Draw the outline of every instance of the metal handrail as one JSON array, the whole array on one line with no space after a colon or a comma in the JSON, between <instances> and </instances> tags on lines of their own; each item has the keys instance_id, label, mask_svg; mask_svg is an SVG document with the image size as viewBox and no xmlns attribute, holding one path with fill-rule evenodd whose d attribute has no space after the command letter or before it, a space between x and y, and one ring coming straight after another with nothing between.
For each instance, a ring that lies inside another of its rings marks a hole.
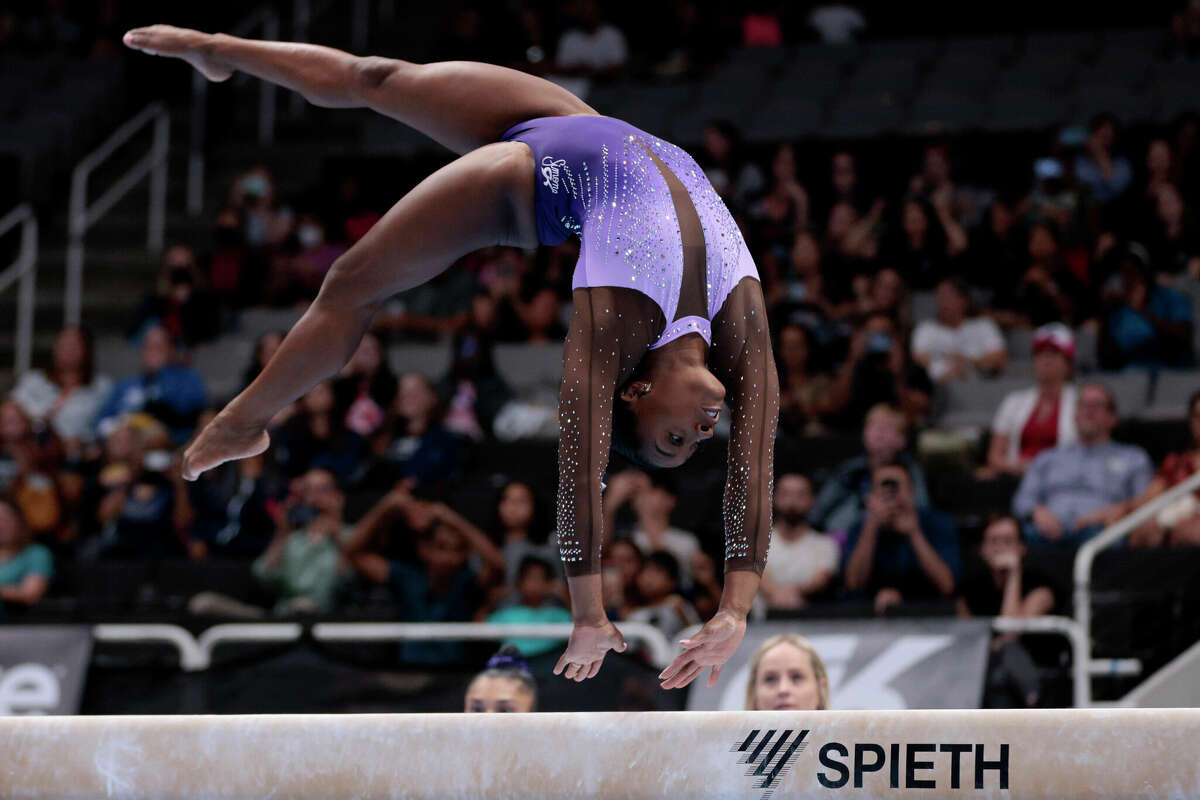
<instances>
[{"instance_id":1,"label":"metal handrail","mask_svg":"<svg viewBox=\"0 0 1200 800\"><path fill-rule=\"evenodd\" d=\"M92 627L93 636L97 641L124 642L154 641L173 644L180 653L180 667L186 671L201 671L211 667L213 650L221 644L236 642L293 642L301 639L305 630L300 623L229 623L213 626L196 637L182 627L168 624L99 624ZM312 636L319 641L438 641L499 640L513 637L567 639L574 628L570 623L538 624L462 623L317 623L312 626ZM621 631L627 640L643 642L651 662L658 668L665 667L673 656L670 643L658 629L645 623L621 623Z\"/></svg>"},{"instance_id":2,"label":"metal handrail","mask_svg":"<svg viewBox=\"0 0 1200 800\"><path fill-rule=\"evenodd\" d=\"M149 105L115 131L104 143L78 163L73 172L68 225L68 241L64 309L65 325L79 326L81 316L83 271L85 254L84 241L87 230L109 211L121 198L144 178L150 176L147 247L150 252L160 251L164 243L169 139L169 117L164 106L156 102ZM87 199L88 180L92 172L119 148L151 122L153 125L153 141L149 152L132 166L90 206Z\"/></svg>"},{"instance_id":3,"label":"metal handrail","mask_svg":"<svg viewBox=\"0 0 1200 800\"><path fill-rule=\"evenodd\" d=\"M4 291L15 282L19 281L14 356L14 370L17 377L30 369L32 357L36 280L38 256L38 223L32 208L29 204L21 204L0 219L0 237L20 224L21 228L21 244L17 258L0 276L0 292Z\"/></svg>"},{"instance_id":4,"label":"metal handrail","mask_svg":"<svg viewBox=\"0 0 1200 800\"><path fill-rule=\"evenodd\" d=\"M187 184L187 210L189 215L197 216L203 211L204 189L208 81L197 69L192 76L192 102ZM244 37L261 27L263 39L278 40L280 30L279 15L270 7L264 5L229 30L231 35ZM258 131L258 144L265 146L270 145L274 138L276 85L264 79L259 86Z\"/></svg>"},{"instance_id":5,"label":"metal handrail","mask_svg":"<svg viewBox=\"0 0 1200 800\"><path fill-rule=\"evenodd\" d=\"M1005 617L996 617L991 620L992 631L1010 633L1046 633L1061 634L1067 638L1072 652L1073 701L1076 708L1089 708L1092 703L1090 678L1091 672L1090 650L1084 630L1071 618L1047 615L1027 618Z\"/></svg>"},{"instance_id":6,"label":"metal handrail","mask_svg":"<svg viewBox=\"0 0 1200 800\"><path fill-rule=\"evenodd\" d=\"M485 623L318 623L313 626L313 637L320 641L396 641L431 640L446 641L469 640L498 640L514 637L568 639L574 626L570 623L520 624ZM644 643L650 661L658 668L666 667L674 657L671 644L660 630L646 623L632 622L620 622L619 629L626 640Z\"/></svg>"},{"instance_id":7,"label":"metal handrail","mask_svg":"<svg viewBox=\"0 0 1200 800\"><path fill-rule=\"evenodd\" d=\"M1074 581L1074 618L1084 636L1089 656L1091 652L1092 638L1091 576L1094 560L1101 551L1123 539L1144 522L1176 500L1200 488L1200 471L1181 483L1112 524L1079 548L1075 557L1073 573Z\"/></svg>"}]
</instances>

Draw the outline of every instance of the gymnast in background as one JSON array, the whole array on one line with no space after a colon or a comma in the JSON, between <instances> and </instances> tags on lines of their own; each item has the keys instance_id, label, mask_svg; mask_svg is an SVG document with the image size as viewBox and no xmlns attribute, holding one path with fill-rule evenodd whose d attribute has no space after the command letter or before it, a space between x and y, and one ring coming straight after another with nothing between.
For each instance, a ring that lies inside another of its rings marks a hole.
<instances>
[{"instance_id":1,"label":"gymnast in background","mask_svg":"<svg viewBox=\"0 0 1200 800\"><path fill-rule=\"evenodd\" d=\"M534 677L515 646L505 645L489 659L484 670L474 677L469 686L464 699L464 713L524 713L536 711L537 701L537 685Z\"/></svg>"},{"instance_id":2,"label":"gymnast in background","mask_svg":"<svg viewBox=\"0 0 1200 800\"><path fill-rule=\"evenodd\" d=\"M190 479L223 462L263 452L270 442L265 427L276 412L343 366L387 298L428 281L469 251L498 244L530 248L579 236L582 251L573 278L573 316L565 346L560 399L558 542L571 596L574 631L554 671L578 682L596 675L608 650L624 651L622 635L605 615L600 576L602 482L611 448L648 467L678 467L713 433L725 403L732 413L724 507L726 579L718 611L661 675L664 688L682 688L708 668L710 685L741 640L766 558L770 525L773 445L778 414L778 385L758 273L736 224L695 161L675 145L600 113L554 83L513 70L470 62L419 64L377 57L363 58L316 45L256 41L157 25L127 32L125 44L151 54L182 58L211 80L225 80L238 70L298 91L315 104L328 107L368 107L409 125L461 155L409 192L329 270L318 296L257 378L221 411L185 452L183 474Z\"/></svg>"}]
</instances>

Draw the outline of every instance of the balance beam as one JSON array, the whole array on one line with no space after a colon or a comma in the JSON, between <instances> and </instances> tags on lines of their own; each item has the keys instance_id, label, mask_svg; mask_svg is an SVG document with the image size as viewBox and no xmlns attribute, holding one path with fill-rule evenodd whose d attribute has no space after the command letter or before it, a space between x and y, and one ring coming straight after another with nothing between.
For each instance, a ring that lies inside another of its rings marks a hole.
<instances>
[{"instance_id":1,"label":"balance beam","mask_svg":"<svg viewBox=\"0 0 1200 800\"><path fill-rule=\"evenodd\" d=\"M0 796L7 798L267 798L619 798L991 798L1066 800L1097 798L1200 798L1200 709L1117 710L729 712L366 715L51 717L0 718Z\"/></svg>"}]
</instances>

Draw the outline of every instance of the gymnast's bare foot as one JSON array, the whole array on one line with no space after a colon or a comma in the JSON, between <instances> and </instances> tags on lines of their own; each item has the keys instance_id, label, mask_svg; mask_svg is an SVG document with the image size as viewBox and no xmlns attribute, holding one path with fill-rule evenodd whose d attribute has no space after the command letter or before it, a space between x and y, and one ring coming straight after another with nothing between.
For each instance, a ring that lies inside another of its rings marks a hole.
<instances>
[{"instance_id":1,"label":"gymnast's bare foot","mask_svg":"<svg viewBox=\"0 0 1200 800\"><path fill-rule=\"evenodd\" d=\"M230 419L226 412L222 410L203 430L183 454L182 476L185 480L194 481L202 473L223 463L260 454L266 450L270 442L269 435L262 426L240 424Z\"/></svg>"},{"instance_id":2,"label":"gymnast's bare foot","mask_svg":"<svg viewBox=\"0 0 1200 800\"><path fill-rule=\"evenodd\" d=\"M212 57L210 46L213 36L198 31L161 24L129 30L122 39L127 46L150 54L181 58L189 63L211 81L218 82L228 79L233 73L233 69Z\"/></svg>"}]
</instances>

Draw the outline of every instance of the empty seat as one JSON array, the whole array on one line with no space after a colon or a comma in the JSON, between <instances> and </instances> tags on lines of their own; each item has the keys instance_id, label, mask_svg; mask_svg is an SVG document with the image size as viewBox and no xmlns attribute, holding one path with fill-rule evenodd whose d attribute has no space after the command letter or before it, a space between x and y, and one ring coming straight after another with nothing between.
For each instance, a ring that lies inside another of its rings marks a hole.
<instances>
[{"instance_id":1,"label":"empty seat","mask_svg":"<svg viewBox=\"0 0 1200 800\"><path fill-rule=\"evenodd\" d=\"M971 427L985 427L989 425L1005 396L1011 392L1028 388L1031 382L1024 376L1003 376L993 379L974 378L962 381L953 381L944 387L946 399L945 413L939 425L948 428Z\"/></svg>"},{"instance_id":2,"label":"empty seat","mask_svg":"<svg viewBox=\"0 0 1200 800\"><path fill-rule=\"evenodd\" d=\"M615 116L649 133L656 135L668 136L671 121L674 115L690 101L694 99L695 87L689 84L643 87L627 95L611 113Z\"/></svg>"},{"instance_id":3,"label":"empty seat","mask_svg":"<svg viewBox=\"0 0 1200 800\"><path fill-rule=\"evenodd\" d=\"M786 47L741 47L730 52L727 59L727 64L732 65L748 64L763 67L769 70L777 68L791 58L792 54Z\"/></svg>"},{"instance_id":4,"label":"empty seat","mask_svg":"<svg viewBox=\"0 0 1200 800\"><path fill-rule=\"evenodd\" d=\"M1087 382L1101 383L1110 389L1116 401L1119 417L1126 418L1141 416L1149 404L1150 381L1148 371L1132 370L1127 372L1098 374L1090 377Z\"/></svg>"},{"instance_id":5,"label":"empty seat","mask_svg":"<svg viewBox=\"0 0 1200 800\"><path fill-rule=\"evenodd\" d=\"M1108 112L1114 114L1124 123L1149 121L1154 117L1155 99L1152 94L1123 86L1101 85L1080 86L1076 93L1076 110L1081 117L1090 117L1101 112Z\"/></svg>"},{"instance_id":6,"label":"empty seat","mask_svg":"<svg viewBox=\"0 0 1200 800\"><path fill-rule=\"evenodd\" d=\"M774 97L755 112L746 125L743 132L749 142L768 142L798 138L819 131L822 127L824 112L821 101L806 97L800 97L777 93Z\"/></svg>"},{"instance_id":7,"label":"empty seat","mask_svg":"<svg viewBox=\"0 0 1200 800\"><path fill-rule=\"evenodd\" d=\"M905 95L910 94L916 82L917 74L917 63L909 58L894 56L886 58L877 57L865 59L849 80L848 91L863 94L873 92L890 91Z\"/></svg>"},{"instance_id":8,"label":"empty seat","mask_svg":"<svg viewBox=\"0 0 1200 800\"><path fill-rule=\"evenodd\" d=\"M942 42L934 38L915 38L913 39L900 39L888 41L873 42L863 45L863 58L868 59L885 59L900 58L920 64L927 64L936 58L942 49Z\"/></svg>"},{"instance_id":9,"label":"empty seat","mask_svg":"<svg viewBox=\"0 0 1200 800\"><path fill-rule=\"evenodd\" d=\"M795 96L801 96L816 99L825 99L837 92L841 84L843 71L840 65L834 62L824 61L796 61L787 67L780 76L775 91L782 91Z\"/></svg>"},{"instance_id":10,"label":"empty seat","mask_svg":"<svg viewBox=\"0 0 1200 800\"><path fill-rule=\"evenodd\" d=\"M998 92L991 104L991 110L988 117L988 128L1001 131L1033 130L1060 124L1074 117L1073 100L1068 97L1037 89L1007 89Z\"/></svg>"},{"instance_id":11,"label":"empty seat","mask_svg":"<svg viewBox=\"0 0 1200 800\"><path fill-rule=\"evenodd\" d=\"M1153 388L1153 402L1140 414L1143 418L1157 420L1168 420L1185 419L1189 410L1187 406L1189 400L1200 388L1200 373L1194 370L1182 371L1164 371L1157 373Z\"/></svg>"},{"instance_id":12,"label":"empty seat","mask_svg":"<svg viewBox=\"0 0 1200 800\"><path fill-rule=\"evenodd\" d=\"M1029 34L1026 38L1024 51L1027 55L1046 53L1063 54L1077 60L1084 60L1092 57L1099 48L1100 38L1096 32L1085 31L1081 32L1050 32Z\"/></svg>"},{"instance_id":13,"label":"empty seat","mask_svg":"<svg viewBox=\"0 0 1200 800\"><path fill-rule=\"evenodd\" d=\"M971 58L988 59L999 62L1011 58L1017 49L1019 43L1017 37L1010 35L998 35L1000 36L953 38L947 41L943 51L943 58Z\"/></svg>"},{"instance_id":14,"label":"empty seat","mask_svg":"<svg viewBox=\"0 0 1200 800\"><path fill-rule=\"evenodd\" d=\"M1079 62L1068 53L1049 53L1035 56L1026 56L1016 62L999 76L998 84L1001 89L1025 89L1036 88L1055 91L1060 90L1069 85L1079 70Z\"/></svg>"},{"instance_id":15,"label":"empty seat","mask_svg":"<svg viewBox=\"0 0 1200 800\"><path fill-rule=\"evenodd\" d=\"M924 79L923 86L926 89L954 90L978 95L990 89L997 81L1000 71L998 64L993 61L972 56L968 58L942 59Z\"/></svg>"},{"instance_id":16,"label":"empty seat","mask_svg":"<svg viewBox=\"0 0 1200 800\"><path fill-rule=\"evenodd\" d=\"M953 132L980 127L986 118L987 106L978 96L965 92L946 90L925 90L918 94L910 108L906 130L916 135Z\"/></svg>"},{"instance_id":17,"label":"empty seat","mask_svg":"<svg viewBox=\"0 0 1200 800\"><path fill-rule=\"evenodd\" d=\"M557 390L562 376L562 345L557 343L538 345L523 344L517 345L498 345L495 350L495 361L498 373L516 390L546 388Z\"/></svg>"},{"instance_id":18,"label":"empty seat","mask_svg":"<svg viewBox=\"0 0 1200 800\"><path fill-rule=\"evenodd\" d=\"M881 92L867 95L853 95L839 98L832 109L829 123L824 130L827 135L838 138L864 138L894 132L900 127L904 117L903 98L894 92Z\"/></svg>"}]
</instances>

